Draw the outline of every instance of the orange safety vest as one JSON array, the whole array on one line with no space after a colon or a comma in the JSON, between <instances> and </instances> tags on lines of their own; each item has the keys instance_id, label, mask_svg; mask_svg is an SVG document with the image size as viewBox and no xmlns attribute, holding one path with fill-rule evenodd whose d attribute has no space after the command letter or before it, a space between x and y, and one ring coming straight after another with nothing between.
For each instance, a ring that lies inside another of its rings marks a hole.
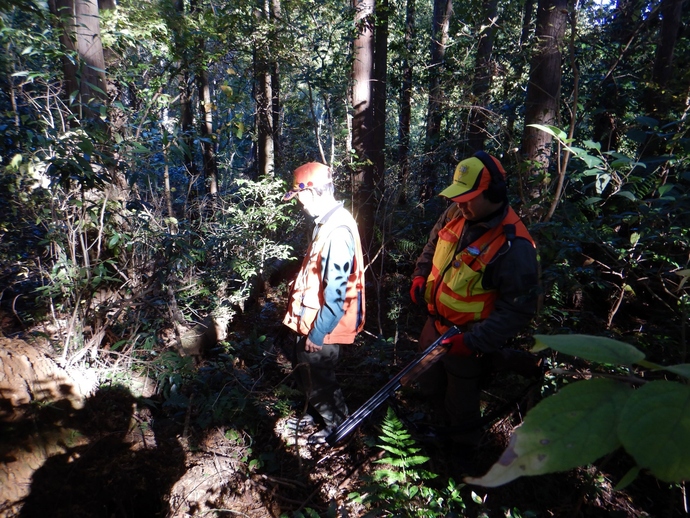
<instances>
[{"instance_id":1,"label":"orange safety vest","mask_svg":"<svg viewBox=\"0 0 690 518\"><path fill-rule=\"evenodd\" d=\"M300 270L293 284L289 299L288 310L283 323L301 335L308 335L314 324L317 315L324 303L322 285L321 270L323 249L331 232L340 227L347 227L353 235L355 244L355 257L348 280L343 308L344 314L332 332L325 335L324 344L353 344L356 335L363 329L365 317L365 296L363 255L356 222L347 210L341 209L331 214L321 225L305 256Z\"/></svg>"},{"instance_id":2,"label":"orange safety vest","mask_svg":"<svg viewBox=\"0 0 690 518\"><path fill-rule=\"evenodd\" d=\"M443 333L453 324L461 326L486 319L493 310L498 296L498 290L483 288L482 281L485 270L508 240L505 230L510 229L514 236L523 238L535 244L527 229L513 209L509 207L506 216L500 224L488 231L464 249L457 252L457 248L466 220L462 217L454 219L438 232L438 238L432 262L432 270L427 279L425 298L430 314L437 316L436 326L439 332Z\"/></svg>"}]
</instances>

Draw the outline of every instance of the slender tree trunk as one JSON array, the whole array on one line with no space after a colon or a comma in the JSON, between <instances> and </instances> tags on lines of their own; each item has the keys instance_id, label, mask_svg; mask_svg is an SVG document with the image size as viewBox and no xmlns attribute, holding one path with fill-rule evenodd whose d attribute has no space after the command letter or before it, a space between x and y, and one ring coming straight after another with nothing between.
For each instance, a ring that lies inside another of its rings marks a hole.
<instances>
[{"instance_id":1,"label":"slender tree trunk","mask_svg":"<svg viewBox=\"0 0 690 518\"><path fill-rule=\"evenodd\" d=\"M452 0L434 0L434 7L432 25L432 33L430 49L431 61L429 76L429 96L427 113L426 136L426 149L428 153L432 153L438 145L443 114L443 91L441 81L446 49L450 19L452 12ZM438 161L432 158L423 170L422 189L419 198L423 201L430 198L434 191L438 176Z\"/></svg>"},{"instance_id":2,"label":"slender tree trunk","mask_svg":"<svg viewBox=\"0 0 690 518\"><path fill-rule=\"evenodd\" d=\"M201 142L205 183L208 194L214 197L218 194L218 171L215 153L215 135L213 125L213 104L212 95L207 72L202 69L197 73L197 78L200 106L200 112L202 116L200 133L204 138Z\"/></svg>"},{"instance_id":3,"label":"slender tree trunk","mask_svg":"<svg viewBox=\"0 0 690 518\"><path fill-rule=\"evenodd\" d=\"M193 117L193 101L192 82L190 76L190 64L187 58L185 50L182 46L183 38L176 38L177 41L175 50L181 61L180 65L181 73L178 80L178 84L180 111L179 125L184 145L184 163L187 171L191 177L195 177L197 173L194 157L193 136L194 138ZM179 33L186 29L184 22L185 13L184 0L175 0L175 8L178 18L175 27L170 28L177 37L181 36Z\"/></svg>"},{"instance_id":4,"label":"slender tree trunk","mask_svg":"<svg viewBox=\"0 0 690 518\"><path fill-rule=\"evenodd\" d=\"M404 45L402 65L402 77L400 94L398 160L400 168L399 175L399 193L398 203L405 206L407 202L407 195L406 191L410 168L409 160L410 144L411 112L411 106L413 78L413 60L416 34L415 27L415 0L407 0Z\"/></svg>"},{"instance_id":5,"label":"slender tree trunk","mask_svg":"<svg viewBox=\"0 0 690 518\"><path fill-rule=\"evenodd\" d=\"M356 204L355 209L364 248L368 252L373 234L374 216L374 171L372 151L374 147L373 134L372 85L374 69L374 0L352 0L355 11L355 24L357 28L357 34L353 43L352 98L353 117L352 122L352 146L357 156L357 163L353 172L353 192Z\"/></svg>"},{"instance_id":6,"label":"slender tree trunk","mask_svg":"<svg viewBox=\"0 0 690 518\"><path fill-rule=\"evenodd\" d=\"M273 176L275 168L275 153L274 136L275 138L273 99L274 101L272 67L270 61L270 50L268 46L271 38L267 38L266 43L258 43L254 53L255 59L255 92L256 114L258 172L258 176ZM268 0L260 0L261 5L256 11L256 17L262 26L270 24L271 6Z\"/></svg>"},{"instance_id":7,"label":"slender tree trunk","mask_svg":"<svg viewBox=\"0 0 690 518\"><path fill-rule=\"evenodd\" d=\"M274 146L274 167L278 169L281 165L282 148L281 150L281 114L282 110L280 93L280 71L278 63L274 57L270 62L271 86L272 97L271 101L272 115L273 144ZM274 23L280 23L282 18L282 13L280 0L272 0L271 5L271 15Z\"/></svg>"},{"instance_id":8,"label":"slender tree trunk","mask_svg":"<svg viewBox=\"0 0 690 518\"><path fill-rule=\"evenodd\" d=\"M98 4L93 0L50 0L51 13L56 16L60 34L60 42L65 54L62 58L63 80L66 105L72 105L73 100L77 103L74 110L78 120L92 119L100 123L100 107L106 99L105 64L100 36ZM75 54L79 57L76 63L71 57Z\"/></svg>"},{"instance_id":9,"label":"slender tree trunk","mask_svg":"<svg viewBox=\"0 0 690 518\"><path fill-rule=\"evenodd\" d=\"M105 71L105 63L100 33L100 20L97 0L75 0L75 8L77 47L81 63L81 77L80 86L81 102L83 107L82 119L87 118L95 122L100 126L105 126L101 118L101 108L107 100L107 87Z\"/></svg>"},{"instance_id":10,"label":"slender tree trunk","mask_svg":"<svg viewBox=\"0 0 690 518\"><path fill-rule=\"evenodd\" d=\"M386 112L387 96L387 54L389 27L389 0L377 0L376 11L375 40L375 49L373 95L373 147L372 158L374 165L374 182L379 194L384 193L385 169Z\"/></svg>"},{"instance_id":11,"label":"slender tree trunk","mask_svg":"<svg viewBox=\"0 0 690 518\"><path fill-rule=\"evenodd\" d=\"M265 63L260 63L261 58L257 58L256 89L257 122L258 150L258 172L259 176L272 176L274 171L274 130L273 125L274 119L272 105L273 94L272 83L272 76Z\"/></svg>"},{"instance_id":12,"label":"slender tree trunk","mask_svg":"<svg viewBox=\"0 0 690 518\"><path fill-rule=\"evenodd\" d=\"M59 39L64 52L71 55L76 53L76 49L74 0L50 0L50 6L52 14L57 17L60 35ZM66 103L71 105L71 100L76 98L79 93L79 84L77 78L78 66L66 54L61 57L62 64L64 92Z\"/></svg>"},{"instance_id":13,"label":"slender tree trunk","mask_svg":"<svg viewBox=\"0 0 690 518\"><path fill-rule=\"evenodd\" d=\"M521 87L522 83L522 78L525 66L524 50L528 43L534 7L534 0L525 0L522 16L522 26L520 38L513 58L516 63L514 77L514 81L506 81L504 89L506 90L505 98L512 98L515 87ZM515 139L515 133L514 128L517 117L518 109L511 109L508 114L508 119L506 123L506 131L511 145Z\"/></svg>"},{"instance_id":14,"label":"slender tree trunk","mask_svg":"<svg viewBox=\"0 0 690 518\"><path fill-rule=\"evenodd\" d=\"M494 66L491 58L497 25L497 8L498 0L483 0L483 11L482 28L475 61L475 73L472 90L475 104L471 109L469 123L468 145L472 151L484 150L484 140L489 136L486 131L488 118L487 109L489 102L489 92L492 80Z\"/></svg>"},{"instance_id":15,"label":"slender tree trunk","mask_svg":"<svg viewBox=\"0 0 690 518\"><path fill-rule=\"evenodd\" d=\"M665 89L674 72L673 61L674 53L681 25L681 17L684 0L662 0L661 9L661 26L652 75L652 84L646 96L648 114L662 121L665 119L670 106L670 95Z\"/></svg>"},{"instance_id":16,"label":"slender tree trunk","mask_svg":"<svg viewBox=\"0 0 690 518\"><path fill-rule=\"evenodd\" d=\"M537 24L535 38L535 53L531 61L530 73L525 110L525 128L523 134L521 153L530 166L531 179L543 178L550 164L552 137L546 133L530 126L532 124L557 125L558 110L561 82L561 49L567 23L567 0L540 0L537 12ZM534 184L530 180L529 197L537 201L541 198L545 184L541 182ZM538 215L541 209L536 205L531 214Z\"/></svg>"},{"instance_id":17,"label":"slender tree trunk","mask_svg":"<svg viewBox=\"0 0 690 518\"><path fill-rule=\"evenodd\" d=\"M593 123L593 137L595 141L600 143L602 151L617 150L624 125L621 121L627 110L626 103L621 98L619 85L612 73L608 73L604 78L601 85L597 90L598 94L592 100L591 107ZM644 0L619 0L613 13L611 21L609 34L613 43L612 48L626 49L637 38L641 21L639 16L643 11ZM611 71L621 61L623 50L620 55L614 57L608 65Z\"/></svg>"}]
</instances>

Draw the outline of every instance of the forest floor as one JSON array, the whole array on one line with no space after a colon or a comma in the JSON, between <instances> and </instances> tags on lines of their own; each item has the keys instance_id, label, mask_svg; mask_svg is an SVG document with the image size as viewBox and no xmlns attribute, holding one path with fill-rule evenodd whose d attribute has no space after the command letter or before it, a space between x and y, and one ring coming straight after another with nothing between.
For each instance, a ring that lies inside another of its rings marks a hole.
<instances>
[{"instance_id":1,"label":"forest floor","mask_svg":"<svg viewBox=\"0 0 690 518\"><path fill-rule=\"evenodd\" d=\"M340 445L311 445L285 428L286 418L303 413L303 403L294 388L290 364L281 347L280 327L270 304L263 304L261 313L246 313L231 333L232 350L219 348L186 365L188 377L163 379L142 368L136 377L112 367L107 381L80 403L70 396L76 393L68 374L49 359L38 386L26 369L36 369L37 362L21 352L21 340L2 339L4 377L0 382L3 424L0 445L0 517L50 517L95 518L219 516L236 517L363 516L364 510L348 496L361 488L376 469L383 450L376 445L387 403ZM622 492L612 489L631 466L623 454L618 454L595 465L561 474L524 477L497 489L462 485L460 492L467 508L451 516L486 517L666 517L687 516L681 487L665 484L643 474ZM414 355L414 337L401 333L395 346L364 335L358 347L345 347L337 371L351 411L363 403ZM501 406L506 410L488 425L476 457L475 474L483 474L500 456L527 403L539 395L539 386L518 376L493 376L483 387L488 412ZM451 476L462 484L461 474L447 442L431 439L414 426L428 414L424 403L413 390L403 390L389 401L429 460L425 468L439 475L427 484L442 488ZM22 383L52 394L52 401L30 404L10 418L13 394ZM5 337L16 330L4 328Z\"/></svg>"}]
</instances>

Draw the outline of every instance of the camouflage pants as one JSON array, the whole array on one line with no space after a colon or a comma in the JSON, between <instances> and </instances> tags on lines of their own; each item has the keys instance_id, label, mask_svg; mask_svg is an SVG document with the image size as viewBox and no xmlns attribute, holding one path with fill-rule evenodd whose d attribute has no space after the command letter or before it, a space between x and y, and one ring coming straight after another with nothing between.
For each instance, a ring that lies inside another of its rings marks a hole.
<instances>
[{"instance_id":1,"label":"camouflage pants","mask_svg":"<svg viewBox=\"0 0 690 518\"><path fill-rule=\"evenodd\" d=\"M322 417L327 428L337 427L348 416L348 409L340 386L336 378L335 369L339 355L340 345L334 344L326 344L317 352L306 352L304 348L306 337L299 337L295 347L293 366L296 370L296 377L299 385L306 397L309 405Z\"/></svg>"}]
</instances>

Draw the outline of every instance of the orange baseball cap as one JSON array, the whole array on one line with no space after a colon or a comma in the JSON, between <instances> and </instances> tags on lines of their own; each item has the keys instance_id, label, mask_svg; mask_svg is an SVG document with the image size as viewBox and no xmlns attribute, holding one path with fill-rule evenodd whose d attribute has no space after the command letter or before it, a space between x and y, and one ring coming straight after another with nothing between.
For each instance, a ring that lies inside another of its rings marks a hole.
<instances>
[{"instance_id":1,"label":"orange baseball cap","mask_svg":"<svg viewBox=\"0 0 690 518\"><path fill-rule=\"evenodd\" d=\"M294 180L292 189L283 196L283 201L288 201L297 195L297 193L303 190L315 187L322 187L332 182L332 173L330 167L318 162L311 162L301 166L294 170L293 176Z\"/></svg>"}]
</instances>

